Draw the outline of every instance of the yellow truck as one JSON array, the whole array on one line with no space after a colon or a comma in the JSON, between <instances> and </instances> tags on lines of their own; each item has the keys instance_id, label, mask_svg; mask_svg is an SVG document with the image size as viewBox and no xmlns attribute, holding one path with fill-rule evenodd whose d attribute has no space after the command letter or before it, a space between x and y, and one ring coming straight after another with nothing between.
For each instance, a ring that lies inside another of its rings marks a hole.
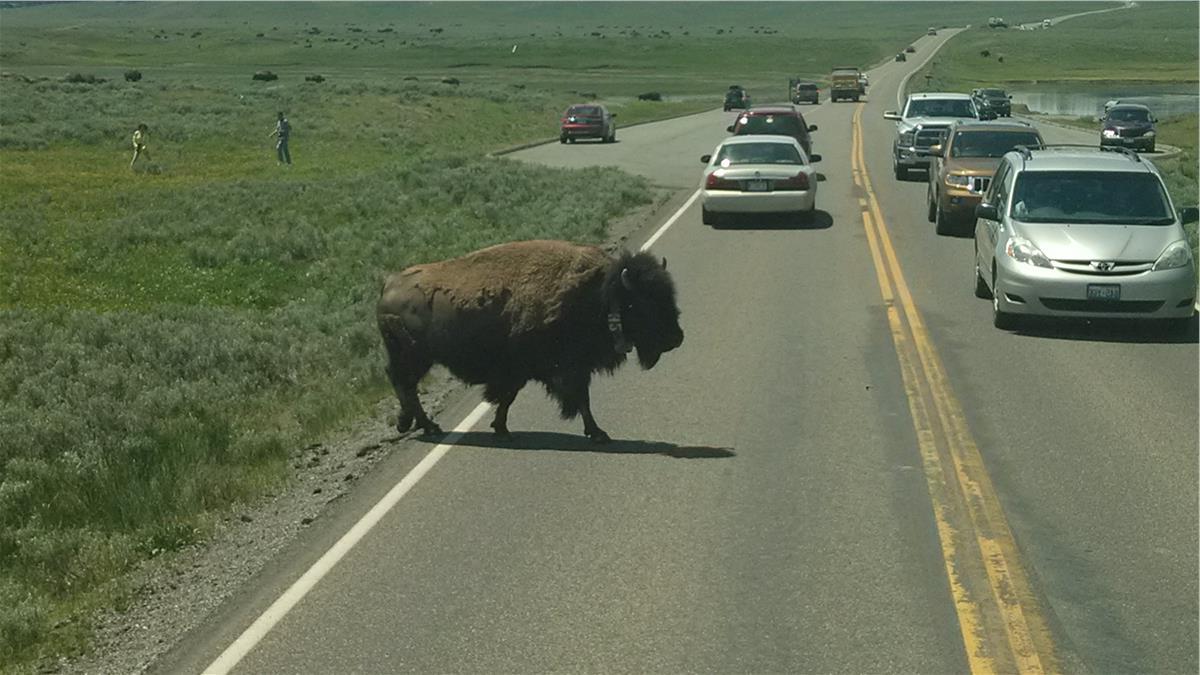
<instances>
[{"instance_id":1,"label":"yellow truck","mask_svg":"<svg viewBox=\"0 0 1200 675\"><path fill-rule=\"evenodd\" d=\"M831 82L829 95L831 100L836 102L840 99L850 99L857 102L864 91L862 84L862 74L860 69L856 67L836 67L831 74Z\"/></svg>"}]
</instances>

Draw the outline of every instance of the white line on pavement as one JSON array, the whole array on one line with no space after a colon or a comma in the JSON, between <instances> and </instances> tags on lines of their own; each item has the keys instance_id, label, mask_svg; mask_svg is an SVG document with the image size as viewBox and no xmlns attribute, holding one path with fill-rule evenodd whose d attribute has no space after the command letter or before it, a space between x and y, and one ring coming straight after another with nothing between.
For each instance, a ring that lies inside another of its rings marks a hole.
<instances>
[{"instance_id":1,"label":"white line on pavement","mask_svg":"<svg viewBox=\"0 0 1200 675\"><path fill-rule=\"evenodd\" d=\"M486 414L492 405L482 401L443 441L432 450L286 591L210 665L204 671L210 675L224 675L237 665L259 642L386 514L448 451L452 446Z\"/></svg>"},{"instance_id":2,"label":"white line on pavement","mask_svg":"<svg viewBox=\"0 0 1200 675\"><path fill-rule=\"evenodd\" d=\"M694 202L701 195L701 190L697 189L691 196L641 247L638 251L647 251L676 221Z\"/></svg>"}]
</instances>

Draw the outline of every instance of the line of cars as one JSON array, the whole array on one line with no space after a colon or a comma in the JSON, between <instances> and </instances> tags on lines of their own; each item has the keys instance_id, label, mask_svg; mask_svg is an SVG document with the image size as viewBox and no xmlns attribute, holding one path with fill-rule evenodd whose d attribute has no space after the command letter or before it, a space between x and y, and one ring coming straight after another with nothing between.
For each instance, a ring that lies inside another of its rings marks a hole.
<instances>
[{"instance_id":1,"label":"line of cars","mask_svg":"<svg viewBox=\"0 0 1200 675\"><path fill-rule=\"evenodd\" d=\"M1196 207L1175 209L1158 168L1123 144L1081 145L1047 145L1037 129L1023 122L983 120L972 97L954 93L911 93L902 112L886 111L883 117L898 122L892 162L898 180L917 168L926 168L928 217L939 234L974 231L974 295L991 300L995 327L1014 328L1022 316L1161 319L1180 331L1190 331L1197 293L1195 261L1183 226L1200 220ZM1115 138L1136 139L1142 136L1117 134Z\"/></svg>"}]
</instances>

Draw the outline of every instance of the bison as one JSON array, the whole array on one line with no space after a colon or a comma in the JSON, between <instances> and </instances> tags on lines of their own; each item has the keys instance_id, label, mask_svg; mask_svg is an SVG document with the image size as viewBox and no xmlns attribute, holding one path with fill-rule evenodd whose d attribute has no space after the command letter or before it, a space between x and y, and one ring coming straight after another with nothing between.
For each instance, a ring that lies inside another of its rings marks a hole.
<instances>
[{"instance_id":1,"label":"bison","mask_svg":"<svg viewBox=\"0 0 1200 675\"><path fill-rule=\"evenodd\" d=\"M397 430L406 433L415 422L426 434L442 433L421 407L416 384L438 362L466 383L484 385L484 399L498 406L491 426L500 437L508 437L507 414L520 389L530 380L540 382L558 403L564 420L582 415L585 435L595 442L607 442L610 438L597 424L590 409L589 388L593 373L610 373L623 364L633 347L644 370L654 367L662 354L683 344L674 286L665 264L647 253L624 252L614 259L599 248L557 241L529 241L495 245L455 259L414 266L386 277L377 306L377 320L388 355L387 373L401 405Z\"/></svg>"}]
</instances>

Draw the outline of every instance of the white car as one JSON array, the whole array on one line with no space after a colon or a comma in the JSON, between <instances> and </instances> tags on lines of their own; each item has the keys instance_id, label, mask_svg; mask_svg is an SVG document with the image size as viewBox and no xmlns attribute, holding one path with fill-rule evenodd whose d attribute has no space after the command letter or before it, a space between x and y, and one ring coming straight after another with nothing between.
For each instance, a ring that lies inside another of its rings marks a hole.
<instances>
[{"instance_id":1,"label":"white car","mask_svg":"<svg viewBox=\"0 0 1200 675\"><path fill-rule=\"evenodd\" d=\"M707 165L702 181L702 219L705 225L719 225L732 216L740 214L795 213L807 221L813 217L818 182L817 173L812 164L821 160L820 154L806 155L799 142L790 136L774 135L745 135L727 138L709 155L703 155L700 160Z\"/></svg>"}]
</instances>

